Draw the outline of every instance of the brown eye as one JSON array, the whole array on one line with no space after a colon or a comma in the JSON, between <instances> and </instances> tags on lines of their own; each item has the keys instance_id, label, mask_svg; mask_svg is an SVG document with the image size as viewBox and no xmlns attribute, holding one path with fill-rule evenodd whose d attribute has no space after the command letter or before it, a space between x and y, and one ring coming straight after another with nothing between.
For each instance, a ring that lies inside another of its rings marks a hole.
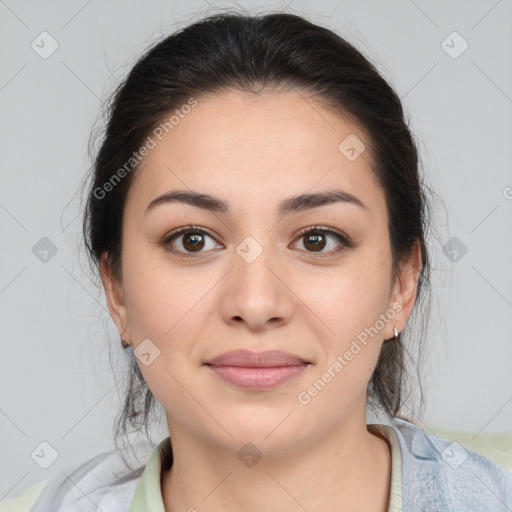
<instances>
[{"instance_id":1,"label":"brown eye","mask_svg":"<svg viewBox=\"0 0 512 512\"><path fill-rule=\"evenodd\" d=\"M306 234L304 238L304 245L305 247L314 251L321 251L325 247L326 243L326 235L323 233L313 232L309 232L311 233Z\"/></svg>"},{"instance_id":2,"label":"brown eye","mask_svg":"<svg viewBox=\"0 0 512 512\"><path fill-rule=\"evenodd\" d=\"M314 253L314 256L329 256L340 252L348 248L353 247L349 239L333 230L321 227L315 227L311 228L307 228L301 231L300 238L303 242L301 243L308 253ZM324 250L327 246L328 250ZM334 242L329 241L334 240Z\"/></svg>"},{"instance_id":3,"label":"brown eye","mask_svg":"<svg viewBox=\"0 0 512 512\"><path fill-rule=\"evenodd\" d=\"M167 235L159 244L167 251L178 256L189 257L193 257L208 251L202 249L208 249L215 248L215 244L210 243L210 247L208 247L208 239L213 240L213 239L209 234L202 230L191 226L185 226Z\"/></svg>"},{"instance_id":4,"label":"brown eye","mask_svg":"<svg viewBox=\"0 0 512 512\"><path fill-rule=\"evenodd\" d=\"M193 252L199 251L205 246L204 238L201 234L193 232L195 233L187 233L182 236L182 244L184 248Z\"/></svg>"}]
</instances>

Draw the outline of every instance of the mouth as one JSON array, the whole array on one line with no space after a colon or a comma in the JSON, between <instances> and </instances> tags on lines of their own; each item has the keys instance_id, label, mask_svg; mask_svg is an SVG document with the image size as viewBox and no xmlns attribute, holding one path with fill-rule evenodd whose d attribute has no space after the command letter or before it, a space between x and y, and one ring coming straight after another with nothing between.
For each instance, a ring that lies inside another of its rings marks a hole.
<instances>
[{"instance_id":1,"label":"mouth","mask_svg":"<svg viewBox=\"0 0 512 512\"><path fill-rule=\"evenodd\" d=\"M268 351L256 353L245 350L240 350L226 353L208 361L205 365L218 377L224 381L239 388L247 390L259 391L273 388L298 376L312 364L308 361L295 355L279 351Z\"/></svg>"},{"instance_id":2,"label":"mouth","mask_svg":"<svg viewBox=\"0 0 512 512\"><path fill-rule=\"evenodd\" d=\"M276 350L269 350L261 352L253 352L246 350L237 350L222 354L206 362L205 364L216 367L221 366L260 368L282 367L289 366L294 366L307 364L311 362L296 355Z\"/></svg>"}]
</instances>

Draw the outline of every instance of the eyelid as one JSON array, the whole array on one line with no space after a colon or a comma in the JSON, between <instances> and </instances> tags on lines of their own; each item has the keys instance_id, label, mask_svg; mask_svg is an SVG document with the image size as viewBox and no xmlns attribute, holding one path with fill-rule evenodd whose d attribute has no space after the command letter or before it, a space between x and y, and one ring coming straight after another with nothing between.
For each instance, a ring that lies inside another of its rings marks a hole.
<instances>
[{"instance_id":1,"label":"eyelid","mask_svg":"<svg viewBox=\"0 0 512 512\"><path fill-rule=\"evenodd\" d=\"M338 235L348 244L350 243L350 239L346 234L339 230L335 228L327 226L321 225L316 225L303 228L299 231L298 236L302 236L310 232L323 232L329 234L334 234Z\"/></svg>"}]
</instances>

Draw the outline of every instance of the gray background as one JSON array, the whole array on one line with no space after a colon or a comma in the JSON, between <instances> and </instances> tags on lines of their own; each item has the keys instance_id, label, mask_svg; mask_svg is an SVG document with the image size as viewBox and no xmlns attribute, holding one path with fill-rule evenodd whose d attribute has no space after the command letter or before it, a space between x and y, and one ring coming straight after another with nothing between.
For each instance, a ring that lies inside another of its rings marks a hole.
<instances>
[{"instance_id":1,"label":"gray background","mask_svg":"<svg viewBox=\"0 0 512 512\"><path fill-rule=\"evenodd\" d=\"M17 494L22 488L93 454L112 447L112 422L120 400L113 373L122 378L125 358L101 293L90 281L84 257L79 255L80 203L77 188L90 164L86 146L102 102L152 40L187 24L216 7L236 6L228 2L129 2L101 1L31 2L0 0L0 122L1 165L0 216L2 239L0 278L0 461L0 499ZM512 432L512 172L512 1L404 1L240 2L252 14L283 7L340 33L369 57L400 94L420 146L424 169L446 208L436 205L437 238L429 241L434 263L434 304L425 370L427 402L425 421L431 428L450 428L489 433ZM59 455L49 469L41 469L30 456L46 440ZM44 60L30 45L46 30L60 45L53 54ZM58 250L41 262L32 249L45 236ZM451 249L468 248L451 261L442 250L451 238ZM461 49L462 40L448 36L456 30L470 46L456 59L453 54ZM155 426L154 441L165 435L165 425ZM109 360L109 343L114 344L112 366Z\"/></svg>"}]
</instances>

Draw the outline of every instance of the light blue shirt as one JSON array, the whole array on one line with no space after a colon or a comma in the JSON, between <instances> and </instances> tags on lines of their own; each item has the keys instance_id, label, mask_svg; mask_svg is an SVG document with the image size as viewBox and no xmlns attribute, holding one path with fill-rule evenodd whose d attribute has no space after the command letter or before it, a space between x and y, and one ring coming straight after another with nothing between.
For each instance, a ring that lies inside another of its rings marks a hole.
<instances>
[{"instance_id":1,"label":"light blue shirt","mask_svg":"<svg viewBox=\"0 0 512 512\"><path fill-rule=\"evenodd\" d=\"M367 425L370 431L385 437L391 445L391 486L388 512L512 512L512 475L488 459L454 442L429 435L418 426L403 419L393 419L389 425L375 424ZM68 469L30 487L16 498L0 502L0 512L106 512L164 512L160 483L161 462L160 455L162 447L170 441L168 436L154 448L145 466L132 471L125 467L119 454L113 451L102 453L83 463L72 466Z\"/></svg>"}]
</instances>

